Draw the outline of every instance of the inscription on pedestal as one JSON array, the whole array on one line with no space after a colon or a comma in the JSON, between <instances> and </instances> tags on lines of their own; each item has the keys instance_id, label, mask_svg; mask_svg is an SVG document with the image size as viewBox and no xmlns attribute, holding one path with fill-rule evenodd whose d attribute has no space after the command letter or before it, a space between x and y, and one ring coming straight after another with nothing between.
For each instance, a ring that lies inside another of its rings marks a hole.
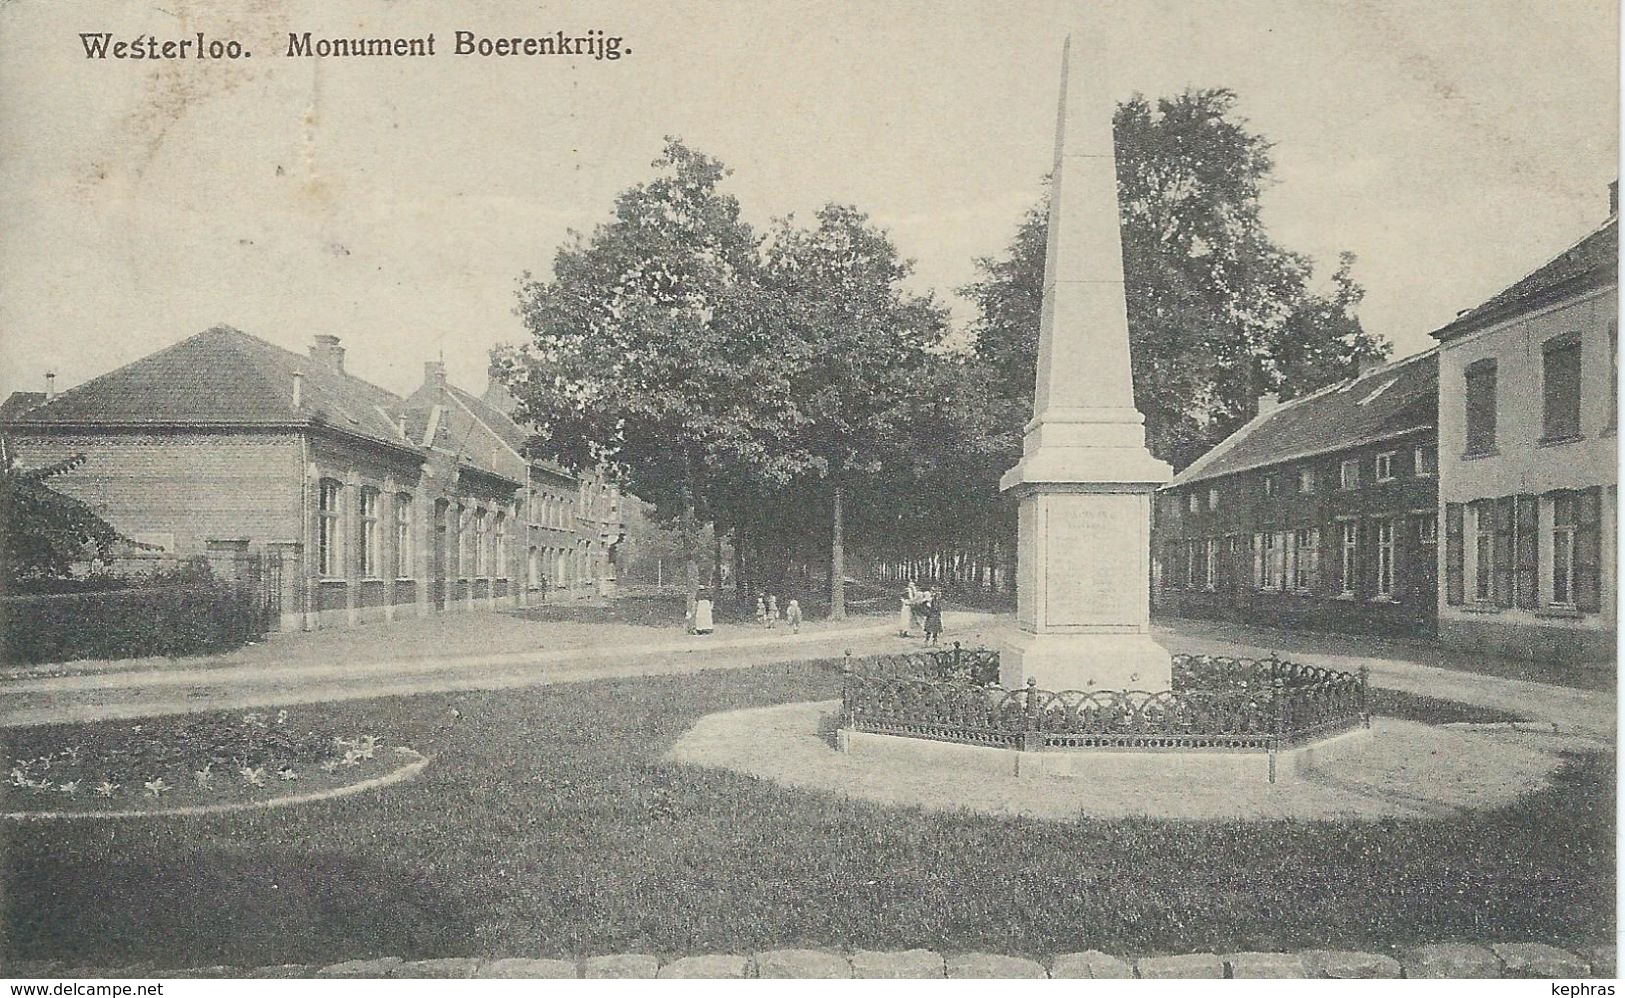
<instances>
[{"instance_id":1,"label":"inscription on pedestal","mask_svg":"<svg viewBox=\"0 0 1625 998\"><path fill-rule=\"evenodd\" d=\"M1146 499L1137 495L1096 495L1049 496L1044 510L1045 582L1045 626L1052 627L1103 625L1133 625L1142 622L1145 602L1143 560L1146 543Z\"/></svg>"}]
</instances>

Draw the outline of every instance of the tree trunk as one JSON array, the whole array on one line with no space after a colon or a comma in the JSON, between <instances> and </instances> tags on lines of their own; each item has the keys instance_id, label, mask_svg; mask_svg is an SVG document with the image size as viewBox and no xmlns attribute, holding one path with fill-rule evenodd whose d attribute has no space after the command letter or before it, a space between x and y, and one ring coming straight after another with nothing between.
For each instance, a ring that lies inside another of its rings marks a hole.
<instances>
[{"instance_id":1,"label":"tree trunk","mask_svg":"<svg viewBox=\"0 0 1625 998\"><path fill-rule=\"evenodd\" d=\"M682 548L685 565L686 614L689 621L693 620L698 596L699 584L698 559L700 555L701 540L696 508L696 490L691 456L685 454L685 475L681 497L682 506L679 521Z\"/></svg>"},{"instance_id":2,"label":"tree trunk","mask_svg":"<svg viewBox=\"0 0 1625 998\"><path fill-rule=\"evenodd\" d=\"M720 595L723 578L722 532L719 524L713 523L713 572L712 583L718 596Z\"/></svg>"},{"instance_id":3,"label":"tree trunk","mask_svg":"<svg viewBox=\"0 0 1625 998\"><path fill-rule=\"evenodd\" d=\"M842 483L837 478L834 483L833 491L831 567L831 588L830 619L839 621L847 618L844 601L844 496Z\"/></svg>"}]
</instances>

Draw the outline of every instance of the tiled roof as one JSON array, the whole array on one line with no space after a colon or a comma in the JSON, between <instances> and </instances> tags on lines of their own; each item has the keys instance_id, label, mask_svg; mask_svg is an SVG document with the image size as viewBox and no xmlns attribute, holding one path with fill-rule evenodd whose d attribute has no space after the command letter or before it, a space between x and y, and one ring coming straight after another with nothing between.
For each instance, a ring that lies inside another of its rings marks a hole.
<instances>
[{"instance_id":1,"label":"tiled roof","mask_svg":"<svg viewBox=\"0 0 1625 998\"><path fill-rule=\"evenodd\" d=\"M477 418L487 426L515 451L524 455L530 435L507 414L479 397L448 384L448 391Z\"/></svg>"},{"instance_id":2,"label":"tiled roof","mask_svg":"<svg viewBox=\"0 0 1625 998\"><path fill-rule=\"evenodd\" d=\"M0 424L3 424L43 403L46 397L44 392L13 392L0 406Z\"/></svg>"},{"instance_id":3,"label":"tiled roof","mask_svg":"<svg viewBox=\"0 0 1625 998\"><path fill-rule=\"evenodd\" d=\"M1253 419L1177 475L1165 489L1372 442L1437 424L1437 350L1430 350L1371 371L1362 376L1285 403Z\"/></svg>"},{"instance_id":4,"label":"tiled roof","mask_svg":"<svg viewBox=\"0 0 1625 998\"><path fill-rule=\"evenodd\" d=\"M1617 283L1618 257L1617 217L1612 217L1601 227L1541 267L1480 305L1463 313L1450 323L1431 333L1435 338L1444 341L1516 316L1576 294Z\"/></svg>"},{"instance_id":5,"label":"tiled roof","mask_svg":"<svg viewBox=\"0 0 1625 998\"><path fill-rule=\"evenodd\" d=\"M384 389L334 369L310 357L294 353L227 326L217 326L59 394L55 399L4 421L18 429L55 425L92 426L324 426L394 446L415 449L399 432L395 419L403 400ZM294 374L302 374L301 405L293 406Z\"/></svg>"}]
</instances>

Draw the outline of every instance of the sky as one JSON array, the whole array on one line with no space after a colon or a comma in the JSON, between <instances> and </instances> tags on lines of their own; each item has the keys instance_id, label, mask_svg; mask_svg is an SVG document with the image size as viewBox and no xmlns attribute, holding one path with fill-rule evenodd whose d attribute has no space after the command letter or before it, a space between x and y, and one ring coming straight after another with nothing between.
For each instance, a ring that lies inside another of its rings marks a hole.
<instances>
[{"instance_id":1,"label":"sky","mask_svg":"<svg viewBox=\"0 0 1625 998\"><path fill-rule=\"evenodd\" d=\"M316 334L340 335L350 371L402 394L421 383L423 362L443 355L453 382L479 389L491 345L523 339L514 293L523 272L545 277L568 230L588 231L607 217L616 193L649 177L664 135L676 135L734 169L728 184L754 225L840 200L867 210L917 266L912 283L971 315L953 291L975 277L974 259L1003 251L1051 166L1061 41L1078 18L1073 2L631 2L453 4L384 0L116 3L0 2L0 393L42 389L49 369L62 390L223 322L302 353ZM1607 214L1606 184L1618 176L1618 9L1609 0L1134 0L1106 5L1113 93L1166 96L1190 87L1230 87L1252 128L1274 142L1275 183L1264 199L1264 221L1281 244L1315 257L1328 277L1342 249L1358 254L1355 276L1368 290L1360 318L1404 356L1432 345L1428 332L1525 274L1597 226ZM622 59L452 56L456 30L501 37L606 32L630 51ZM191 38L239 40L249 59L132 61L86 59L80 32ZM433 59L288 59L288 32L437 38Z\"/></svg>"}]
</instances>

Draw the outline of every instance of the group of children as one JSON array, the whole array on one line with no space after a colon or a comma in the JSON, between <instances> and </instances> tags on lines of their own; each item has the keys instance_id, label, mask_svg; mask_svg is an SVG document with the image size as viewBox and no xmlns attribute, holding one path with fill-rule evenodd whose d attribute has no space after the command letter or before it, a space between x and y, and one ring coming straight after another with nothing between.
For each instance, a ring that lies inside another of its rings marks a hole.
<instances>
[{"instance_id":1,"label":"group of children","mask_svg":"<svg viewBox=\"0 0 1625 998\"><path fill-rule=\"evenodd\" d=\"M909 636L916 622L921 623L927 645L937 644L942 630L942 606L943 594L939 591L921 590L911 580L901 600L899 636L905 637Z\"/></svg>"},{"instance_id":2,"label":"group of children","mask_svg":"<svg viewBox=\"0 0 1625 998\"><path fill-rule=\"evenodd\" d=\"M781 617L777 595L758 596L756 611L757 623L767 628L773 628ZM801 609L797 600L792 598L785 607L782 619L789 623L793 633L798 633L803 618Z\"/></svg>"},{"instance_id":3,"label":"group of children","mask_svg":"<svg viewBox=\"0 0 1625 998\"><path fill-rule=\"evenodd\" d=\"M802 610L797 599L789 599L781 618L778 596L770 595L758 598L756 609L756 618L759 625L768 628L774 628L778 620L783 619L788 623L794 633L798 634L803 618ZM693 634L711 634L714 628L714 607L708 593L702 590L687 623L687 632Z\"/></svg>"}]
</instances>

